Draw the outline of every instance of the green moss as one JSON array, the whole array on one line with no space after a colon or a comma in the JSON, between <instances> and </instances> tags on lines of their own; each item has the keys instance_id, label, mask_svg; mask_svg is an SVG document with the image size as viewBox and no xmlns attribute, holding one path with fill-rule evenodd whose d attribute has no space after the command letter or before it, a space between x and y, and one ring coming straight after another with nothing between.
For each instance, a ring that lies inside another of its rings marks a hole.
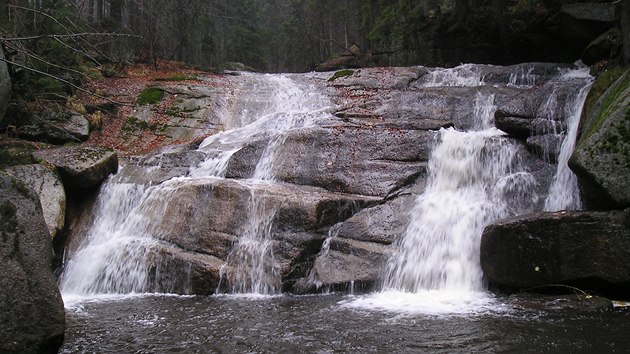
<instances>
[{"instance_id":1,"label":"green moss","mask_svg":"<svg viewBox=\"0 0 630 354\"><path fill-rule=\"evenodd\" d=\"M151 123L141 120L133 116L128 116L128 117L122 129L122 130L126 132L130 132L140 130L146 130L154 132L162 132L166 130L166 124Z\"/></svg>"},{"instance_id":2,"label":"green moss","mask_svg":"<svg viewBox=\"0 0 630 354\"><path fill-rule=\"evenodd\" d=\"M142 91L138 97L137 103L140 105L150 104L154 104L159 103L162 99L164 95L164 91L162 89L155 87L148 87Z\"/></svg>"},{"instance_id":3,"label":"green moss","mask_svg":"<svg viewBox=\"0 0 630 354\"><path fill-rule=\"evenodd\" d=\"M582 146L593 134L599 130L619 101L624 98L624 94L630 86L630 69L624 73L623 68L613 68L601 74L597 79L590 91L583 110L583 122L582 133L579 141L578 146Z\"/></svg>"},{"instance_id":4,"label":"green moss","mask_svg":"<svg viewBox=\"0 0 630 354\"><path fill-rule=\"evenodd\" d=\"M34 163L32 155L34 147L28 144L22 143L18 143L10 141L2 141L0 144L0 169L10 166L19 165L29 164Z\"/></svg>"},{"instance_id":5,"label":"green moss","mask_svg":"<svg viewBox=\"0 0 630 354\"><path fill-rule=\"evenodd\" d=\"M339 78L353 75L354 74L354 70L347 69L343 69L336 72L335 73L328 81L334 81Z\"/></svg>"},{"instance_id":6,"label":"green moss","mask_svg":"<svg viewBox=\"0 0 630 354\"><path fill-rule=\"evenodd\" d=\"M173 117L184 117L184 110L180 108L174 107L176 106L172 106L168 108L165 113L170 116Z\"/></svg>"}]
</instances>

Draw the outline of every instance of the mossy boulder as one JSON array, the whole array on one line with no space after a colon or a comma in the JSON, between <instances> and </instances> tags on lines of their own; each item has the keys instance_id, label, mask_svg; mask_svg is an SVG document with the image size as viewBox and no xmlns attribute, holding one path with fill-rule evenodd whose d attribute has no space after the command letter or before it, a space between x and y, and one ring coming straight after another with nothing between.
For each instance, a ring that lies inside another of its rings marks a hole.
<instances>
[{"instance_id":1,"label":"mossy boulder","mask_svg":"<svg viewBox=\"0 0 630 354\"><path fill-rule=\"evenodd\" d=\"M581 118L581 131L576 148L569 162L570 166L579 178L586 205L591 208L600 209L608 209L621 208L630 206L630 182L628 178L630 174L630 68L622 72L618 70L602 75L597 81L589 94L586 105ZM614 78L620 74L619 79Z\"/></svg>"},{"instance_id":2,"label":"mossy boulder","mask_svg":"<svg viewBox=\"0 0 630 354\"><path fill-rule=\"evenodd\" d=\"M10 176L0 172L0 289L0 353L56 353L63 342L65 326L65 318L63 302L55 279L51 270L52 264L52 245L44 219L37 194L19 181Z\"/></svg>"},{"instance_id":3,"label":"mossy boulder","mask_svg":"<svg viewBox=\"0 0 630 354\"><path fill-rule=\"evenodd\" d=\"M117 152L109 148L90 146L85 145L83 146L65 147L54 149L41 150L34 153L34 157L38 160L56 167L66 188L71 190L92 188L97 186L107 178L111 174L116 172L118 168Z\"/></svg>"}]
</instances>

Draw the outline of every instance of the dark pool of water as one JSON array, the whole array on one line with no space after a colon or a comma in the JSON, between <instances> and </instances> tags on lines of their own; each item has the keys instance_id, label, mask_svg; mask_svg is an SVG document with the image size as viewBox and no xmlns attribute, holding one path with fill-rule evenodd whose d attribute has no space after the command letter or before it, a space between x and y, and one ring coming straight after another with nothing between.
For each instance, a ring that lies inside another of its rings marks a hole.
<instances>
[{"instance_id":1,"label":"dark pool of water","mask_svg":"<svg viewBox=\"0 0 630 354\"><path fill-rule=\"evenodd\" d=\"M322 295L318 296L283 296L260 299L223 296L200 297L146 296L82 302L68 307L66 340L61 352L138 353L333 353L346 352L359 353L462 352L596 352L630 352L630 312L617 310L599 311L545 311L514 309L507 311L470 314L464 316L408 314L350 308L343 304L354 298L341 295Z\"/></svg>"}]
</instances>

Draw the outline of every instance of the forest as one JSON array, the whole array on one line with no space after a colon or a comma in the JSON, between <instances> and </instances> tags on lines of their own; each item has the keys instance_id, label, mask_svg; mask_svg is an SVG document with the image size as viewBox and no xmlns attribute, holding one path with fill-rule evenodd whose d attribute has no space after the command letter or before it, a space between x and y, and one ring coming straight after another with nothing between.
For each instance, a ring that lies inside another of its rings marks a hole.
<instances>
[{"instance_id":1,"label":"forest","mask_svg":"<svg viewBox=\"0 0 630 354\"><path fill-rule=\"evenodd\" d=\"M375 66L396 66L419 65L449 67L469 62L506 65L523 62L575 62L593 39L615 26L609 21L576 21L582 14L565 15L564 6L577 1L559 0L215 0L9 0L0 6L0 40L13 84L14 109L17 96L29 101L39 92L50 98L72 94L87 80L103 76L118 76L125 67L138 63L150 64L157 69L159 60L175 61L205 71L244 70L263 72L299 72ZM605 46L606 53L597 53L597 59L620 58L621 35L618 29L611 34L613 43ZM23 107L12 110L15 119L25 111Z\"/></svg>"},{"instance_id":2,"label":"forest","mask_svg":"<svg viewBox=\"0 0 630 354\"><path fill-rule=\"evenodd\" d=\"M258 71L279 72L295 72L312 70L324 61L344 56L362 57L359 64L404 65L414 64L437 65L455 65L466 61L508 63L531 59L566 59L575 52L556 49L553 42L562 35L559 21L553 18L564 1L555 0L414 0L153 0L9 0L0 13L0 39L10 55L16 53L38 62L35 67L40 68L44 58L52 64L69 66L81 60L97 64L104 62L122 64L159 58L178 61L202 68L216 68L227 63L241 63ZM543 53L524 53L524 47L531 51L536 38L547 34L546 44L536 46L534 51Z\"/></svg>"}]
</instances>

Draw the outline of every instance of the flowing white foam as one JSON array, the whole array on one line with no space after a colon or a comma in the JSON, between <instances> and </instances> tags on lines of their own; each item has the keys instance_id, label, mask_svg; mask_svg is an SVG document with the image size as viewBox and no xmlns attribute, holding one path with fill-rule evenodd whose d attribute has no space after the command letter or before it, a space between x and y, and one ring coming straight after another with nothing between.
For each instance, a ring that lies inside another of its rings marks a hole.
<instances>
[{"instance_id":1,"label":"flowing white foam","mask_svg":"<svg viewBox=\"0 0 630 354\"><path fill-rule=\"evenodd\" d=\"M360 296L339 302L342 307L354 309L368 309L380 311L391 312L407 315L457 316L504 312L509 311L508 307L498 302L491 294L484 292L433 290L420 291L415 293L389 290L369 295Z\"/></svg>"},{"instance_id":2,"label":"flowing white foam","mask_svg":"<svg viewBox=\"0 0 630 354\"><path fill-rule=\"evenodd\" d=\"M478 65L470 64L464 64L453 68L436 68L432 70L427 74L427 78L423 86L428 87L457 86L460 87L472 87L485 85Z\"/></svg>"},{"instance_id":3,"label":"flowing white foam","mask_svg":"<svg viewBox=\"0 0 630 354\"><path fill-rule=\"evenodd\" d=\"M569 159L575 148L580 118L583 107L591 84L589 83L580 89L579 93L569 102L565 105L567 124L567 132L560 149L560 153L558 157L558 165L556 173L552 181L544 209L547 211L572 210L578 210L582 209L582 205L577 177L570 169L568 165Z\"/></svg>"}]
</instances>

